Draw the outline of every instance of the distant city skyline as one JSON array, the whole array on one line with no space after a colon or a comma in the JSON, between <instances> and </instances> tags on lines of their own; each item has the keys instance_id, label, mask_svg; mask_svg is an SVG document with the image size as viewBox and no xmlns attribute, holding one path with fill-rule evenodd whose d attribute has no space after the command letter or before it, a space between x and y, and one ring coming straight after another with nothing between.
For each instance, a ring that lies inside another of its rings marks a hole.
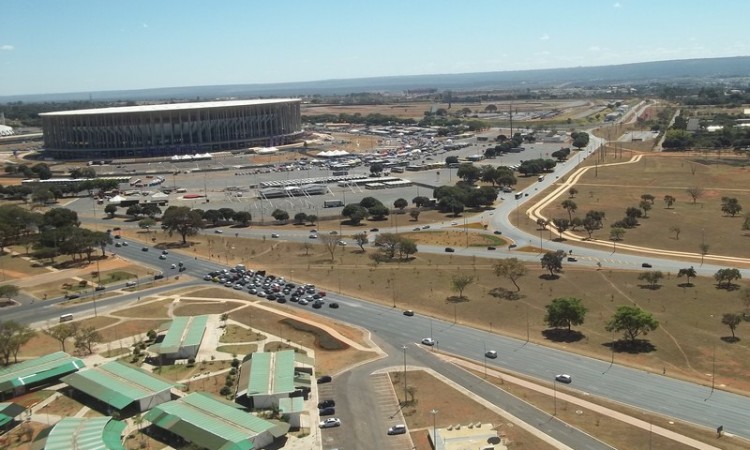
<instances>
[{"instance_id":1,"label":"distant city skyline","mask_svg":"<svg viewBox=\"0 0 750 450\"><path fill-rule=\"evenodd\" d=\"M600 66L653 61L750 55L750 43L744 37L746 17L750 17L750 2L735 1L661 0L579 0L572 2L533 0L523 2L480 0L463 3L445 0L276 2L228 0L211 3L192 0L105 2L90 0L22 0L6 3L0 17L0 96L234 84L258 84L390 76L464 73Z\"/></svg>"}]
</instances>

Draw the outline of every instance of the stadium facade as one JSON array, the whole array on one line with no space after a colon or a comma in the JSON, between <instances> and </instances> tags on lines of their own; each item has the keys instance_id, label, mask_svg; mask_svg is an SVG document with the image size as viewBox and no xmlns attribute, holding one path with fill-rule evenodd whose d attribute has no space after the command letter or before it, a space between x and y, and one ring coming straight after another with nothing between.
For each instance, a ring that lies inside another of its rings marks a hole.
<instances>
[{"instance_id":1,"label":"stadium facade","mask_svg":"<svg viewBox=\"0 0 750 450\"><path fill-rule=\"evenodd\" d=\"M44 156L59 159L75 159L79 160L158 157L235 150L258 146L271 146L291 143L302 135L301 99L269 99L265 100L224 101L134 106L54 112L40 114L44 133Z\"/></svg>"}]
</instances>

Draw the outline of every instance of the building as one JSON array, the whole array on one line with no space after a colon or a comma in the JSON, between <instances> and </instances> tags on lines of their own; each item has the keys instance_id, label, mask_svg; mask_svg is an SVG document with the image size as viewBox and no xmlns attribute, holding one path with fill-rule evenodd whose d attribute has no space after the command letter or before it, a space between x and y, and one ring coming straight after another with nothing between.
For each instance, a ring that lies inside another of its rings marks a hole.
<instances>
[{"instance_id":1,"label":"building","mask_svg":"<svg viewBox=\"0 0 750 450\"><path fill-rule=\"evenodd\" d=\"M429 427L428 433L433 449L438 450L507 450L504 440L499 435L496 427L491 424L483 424L479 422L466 425L454 425L443 428Z\"/></svg>"},{"instance_id":2,"label":"building","mask_svg":"<svg viewBox=\"0 0 750 450\"><path fill-rule=\"evenodd\" d=\"M4 403L0 403L0 432L8 429L12 427L16 417L27 411L26 407L20 404L9 402Z\"/></svg>"},{"instance_id":3,"label":"building","mask_svg":"<svg viewBox=\"0 0 750 450\"><path fill-rule=\"evenodd\" d=\"M122 437L126 424L111 417L92 417L90 418L64 418L53 426L42 431L36 438L31 448L35 450L67 450L71 449L84 450L126 450L122 442Z\"/></svg>"},{"instance_id":4,"label":"building","mask_svg":"<svg viewBox=\"0 0 750 450\"><path fill-rule=\"evenodd\" d=\"M301 428L301 415L306 412L304 405L304 397L287 397L285 398L280 398L278 402L278 409L284 420L293 428Z\"/></svg>"},{"instance_id":5,"label":"building","mask_svg":"<svg viewBox=\"0 0 750 450\"><path fill-rule=\"evenodd\" d=\"M47 384L55 383L62 377L77 371L85 366L82 360L62 352L58 352L12 365L0 371L0 396L4 398L22 394L31 388Z\"/></svg>"},{"instance_id":6,"label":"building","mask_svg":"<svg viewBox=\"0 0 750 450\"><path fill-rule=\"evenodd\" d=\"M197 354L204 335L209 316L207 315L191 316L175 317L172 321L166 334L162 342L151 346L148 351L156 353L161 357L167 360L171 360L195 358Z\"/></svg>"},{"instance_id":7,"label":"building","mask_svg":"<svg viewBox=\"0 0 750 450\"><path fill-rule=\"evenodd\" d=\"M241 365L236 400L241 403L257 409L270 409L279 406L280 399L292 396L295 392L309 390L311 385L310 379L312 371L313 360L305 355L296 353L293 349L274 352L256 352Z\"/></svg>"},{"instance_id":8,"label":"building","mask_svg":"<svg viewBox=\"0 0 750 450\"><path fill-rule=\"evenodd\" d=\"M171 400L170 390L174 385L140 369L117 361L112 361L96 367L66 376L61 380L78 391L87 395L100 403L100 410L116 410L120 412L121 416L133 414L145 411L157 405Z\"/></svg>"},{"instance_id":9,"label":"building","mask_svg":"<svg viewBox=\"0 0 750 450\"><path fill-rule=\"evenodd\" d=\"M59 159L75 159L82 160L205 154L209 152L244 149L256 146L267 146L291 143L302 135L300 99L266 99L259 100L225 101L134 106L54 112L40 114L44 135L44 156Z\"/></svg>"},{"instance_id":10,"label":"building","mask_svg":"<svg viewBox=\"0 0 750 450\"><path fill-rule=\"evenodd\" d=\"M196 446L211 449L249 450L263 448L273 443L274 439L285 435L289 429L289 424L262 419L244 411L237 405L225 401L206 393L196 392L176 400L159 405L147 413L144 418L154 426Z\"/></svg>"}]
</instances>

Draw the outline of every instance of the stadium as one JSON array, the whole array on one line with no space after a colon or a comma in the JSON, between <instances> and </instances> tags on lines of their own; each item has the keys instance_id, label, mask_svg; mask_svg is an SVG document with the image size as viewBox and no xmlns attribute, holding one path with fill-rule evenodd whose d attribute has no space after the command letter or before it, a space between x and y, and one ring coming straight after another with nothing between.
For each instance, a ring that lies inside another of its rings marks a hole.
<instances>
[{"instance_id":1,"label":"stadium","mask_svg":"<svg viewBox=\"0 0 750 450\"><path fill-rule=\"evenodd\" d=\"M271 146L291 143L302 134L300 99L270 99L264 100L224 101L117 107L109 108L40 113L44 135L44 157L58 159L74 159L78 160L157 157L237 150L257 146Z\"/></svg>"}]
</instances>

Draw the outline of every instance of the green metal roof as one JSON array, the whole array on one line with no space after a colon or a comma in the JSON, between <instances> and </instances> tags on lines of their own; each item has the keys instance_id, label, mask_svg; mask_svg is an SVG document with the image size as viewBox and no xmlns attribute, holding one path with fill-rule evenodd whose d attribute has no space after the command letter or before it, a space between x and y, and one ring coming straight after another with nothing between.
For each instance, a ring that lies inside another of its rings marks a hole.
<instances>
[{"instance_id":1,"label":"green metal roof","mask_svg":"<svg viewBox=\"0 0 750 450\"><path fill-rule=\"evenodd\" d=\"M22 405L16 403L8 402L5 403L0 403L0 427L12 421L16 417L27 409Z\"/></svg>"},{"instance_id":2,"label":"green metal roof","mask_svg":"<svg viewBox=\"0 0 750 450\"><path fill-rule=\"evenodd\" d=\"M170 326L163 340L158 348L158 352L163 354L167 353L177 353L181 347L192 346L199 346L203 337L206 327L208 319L208 315L196 316L175 317Z\"/></svg>"},{"instance_id":3,"label":"green metal roof","mask_svg":"<svg viewBox=\"0 0 750 450\"><path fill-rule=\"evenodd\" d=\"M6 369L0 370L0 392L8 391L21 386L37 383L45 380L55 378L76 371L86 366L81 360L63 352L57 352L12 365Z\"/></svg>"},{"instance_id":4,"label":"green metal roof","mask_svg":"<svg viewBox=\"0 0 750 450\"><path fill-rule=\"evenodd\" d=\"M152 409L145 415L145 419L156 425L182 437L188 441L206 448L226 450L253 450L253 445L250 439L263 432L268 431L275 436L277 425L248 413L209 394L196 392L180 399L161 404Z\"/></svg>"},{"instance_id":5,"label":"green metal roof","mask_svg":"<svg viewBox=\"0 0 750 450\"><path fill-rule=\"evenodd\" d=\"M263 394L278 394L294 392L295 388L295 379L294 375L295 359L295 353L292 349L272 353L262 352L253 353L252 357L245 365L244 370L249 370L247 394L249 396Z\"/></svg>"},{"instance_id":6,"label":"green metal roof","mask_svg":"<svg viewBox=\"0 0 750 450\"><path fill-rule=\"evenodd\" d=\"M108 417L97 417L93 418L64 418L54 426L46 438L44 450L126 450L122 443L122 437L126 424Z\"/></svg>"},{"instance_id":7,"label":"green metal roof","mask_svg":"<svg viewBox=\"0 0 750 450\"><path fill-rule=\"evenodd\" d=\"M122 409L134 401L171 389L174 385L139 369L117 361L111 361L100 366L66 376L62 381L118 409Z\"/></svg>"},{"instance_id":8,"label":"green metal roof","mask_svg":"<svg viewBox=\"0 0 750 450\"><path fill-rule=\"evenodd\" d=\"M280 413L292 413L301 412L305 410L304 405L304 397L285 397L279 399L278 406Z\"/></svg>"}]
</instances>

